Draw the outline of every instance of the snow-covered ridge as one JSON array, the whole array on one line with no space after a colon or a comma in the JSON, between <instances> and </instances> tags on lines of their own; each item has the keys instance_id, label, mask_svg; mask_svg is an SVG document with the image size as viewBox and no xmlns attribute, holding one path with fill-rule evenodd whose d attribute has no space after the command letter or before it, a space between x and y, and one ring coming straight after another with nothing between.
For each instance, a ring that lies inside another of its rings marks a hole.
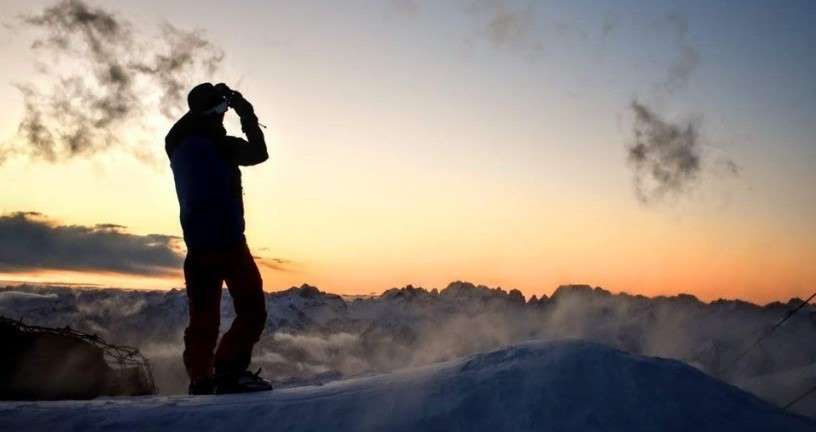
<instances>
[{"instance_id":1,"label":"snow-covered ridge","mask_svg":"<svg viewBox=\"0 0 816 432\"><path fill-rule=\"evenodd\" d=\"M187 396L101 399L87 402L0 403L0 430L99 431L130 430L170 430L311 431L320 430L343 431L387 430L392 431L653 431L816 431L816 422L786 412L677 361L638 356L592 343L577 341L531 341L492 352L387 374L331 382L324 385L284 388L268 393L244 395L191 397Z\"/></svg>"},{"instance_id":2,"label":"snow-covered ridge","mask_svg":"<svg viewBox=\"0 0 816 432\"><path fill-rule=\"evenodd\" d=\"M625 294L613 294L600 288L581 285L560 286L551 297L524 299L520 292L456 282L441 290L429 290L410 286L388 290L380 295L348 300L307 285L267 294L268 319L266 332L255 352L255 365L276 381L301 380L316 376L351 376L392 371L399 368L423 365L490 350L532 338L544 339L577 338L599 342L628 352L679 359L729 382L736 383L776 403L782 404L816 383L813 373L790 378L788 371L809 371L816 362L816 308L805 307L757 348L740 360L737 356L756 336L777 322L798 300L761 306L737 300L723 300L705 303L689 295L650 298ZM184 291L135 291L42 287L11 287L0 290L0 313L33 324L61 327L66 325L97 334L114 343L139 346L152 361L162 393L184 392L187 380L180 362L181 334L188 318ZM816 397L797 405L799 412L816 416ZM233 313L229 299L223 301L223 325L228 326ZM778 380L755 380L756 376L786 376L784 383Z\"/></svg>"}]
</instances>

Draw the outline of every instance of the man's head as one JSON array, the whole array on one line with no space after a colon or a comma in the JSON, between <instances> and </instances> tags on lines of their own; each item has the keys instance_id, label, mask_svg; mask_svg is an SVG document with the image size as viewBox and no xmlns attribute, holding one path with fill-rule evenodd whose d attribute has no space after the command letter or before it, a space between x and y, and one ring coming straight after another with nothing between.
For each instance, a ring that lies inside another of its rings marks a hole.
<instances>
[{"instance_id":1,"label":"man's head","mask_svg":"<svg viewBox=\"0 0 816 432\"><path fill-rule=\"evenodd\" d=\"M229 106L229 94L231 91L226 85L222 84L214 85L208 82L195 86L189 93L187 99L190 112L197 116L222 119Z\"/></svg>"}]
</instances>

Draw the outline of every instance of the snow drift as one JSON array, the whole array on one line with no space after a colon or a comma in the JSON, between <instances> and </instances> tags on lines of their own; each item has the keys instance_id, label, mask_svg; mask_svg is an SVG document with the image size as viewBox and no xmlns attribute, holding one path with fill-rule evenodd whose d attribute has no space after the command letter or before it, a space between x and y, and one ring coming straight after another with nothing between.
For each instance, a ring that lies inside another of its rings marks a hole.
<instances>
[{"instance_id":1,"label":"snow drift","mask_svg":"<svg viewBox=\"0 0 816 432\"><path fill-rule=\"evenodd\" d=\"M787 413L747 393L677 361L635 355L590 342L571 340L550 342L534 341L451 361L391 373L332 382L319 386L303 386L279 389L269 393L242 395L190 397L184 396L105 399L88 402L66 402L8 403L0 405L0 430L219 430L356 431L360 430L427 431L439 430L488 431L602 431L814 431L816 427L814 420Z\"/></svg>"}]
</instances>

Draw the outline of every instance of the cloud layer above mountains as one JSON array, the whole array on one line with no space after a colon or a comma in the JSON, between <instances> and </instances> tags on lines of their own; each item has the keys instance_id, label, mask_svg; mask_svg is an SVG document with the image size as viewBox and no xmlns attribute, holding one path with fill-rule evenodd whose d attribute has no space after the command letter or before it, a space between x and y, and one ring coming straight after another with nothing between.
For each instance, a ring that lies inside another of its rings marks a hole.
<instances>
[{"instance_id":1,"label":"cloud layer above mountains","mask_svg":"<svg viewBox=\"0 0 816 432\"><path fill-rule=\"evenodd\" d=\"M57 270L110 272L139 275L156 276L176 273L181 266L183 256L178 248L179 237L158 234L138 235L128 233L122 226L110 224L99 224L94 226L62 225L47 219L42 214L31 212L16 212L0 217L0 271L13 273L35 270Z\"/></svg>"}]
</instances>

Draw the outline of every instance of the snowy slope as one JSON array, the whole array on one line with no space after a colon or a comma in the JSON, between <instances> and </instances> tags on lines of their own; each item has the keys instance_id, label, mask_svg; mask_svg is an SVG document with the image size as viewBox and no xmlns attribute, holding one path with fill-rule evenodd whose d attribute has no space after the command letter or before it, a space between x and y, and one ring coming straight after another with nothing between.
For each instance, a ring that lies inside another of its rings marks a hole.
<instances>
[{"instance_id":1,"label":"snowy slope","mask_svg":"<svg viewBox=\"0 0 816 432\"><path fill-rule=\"evenodd\" d=\"M0 430L135 430L338 431L377 430L412 431L454 430L471 431L658 431L816 431L816 421L787 413L740 390L708 376L680 362L634 355L597 344L581 341L535 342L524 343L489 353L383 375L337 381L323 385L279 389L270 393L232 396L119 398L79 402L0 403Z\"/></svg>"},{"instance_id":2,"label":"snowy slope","mask_svg":"<svg viewBox=\"0 0 816 432\"><path fill-rule=\"evenodd\" d=\"M576 338L598 342L633 353L681 360L772 402L786 403L816 382L812 374L801 380L787 373L816 364L816 306L806 306L742 359L737 359L759 334L763 334L803 301L799 299L760 306L737 300L722 300L706 303L688 295L652 298L612 293L597 287L573 285L559 287L551 297L524 299L520 293L455 281L440 291L409 286L387 290L382 295L360 297L348 300L307 285L265 295L269 317L265 333L255 349L253 367L261 367L273 381L300 381L327 375L357 376L425 365L486 351L530 339L553 339ZM178 394L186 391L187 375L180 360L183 347L182 334L187 321L187 299L183 290L151 291L65 287L0 286L0 314L40 326L70 327L98 335L109 342L139 347L150 360L162 394ZM797 412L816 418L816 397L812 396L794 407ZM222 330L229 326L235 315L226 291L222 306Z\"/></svg>"}]
</instances>

